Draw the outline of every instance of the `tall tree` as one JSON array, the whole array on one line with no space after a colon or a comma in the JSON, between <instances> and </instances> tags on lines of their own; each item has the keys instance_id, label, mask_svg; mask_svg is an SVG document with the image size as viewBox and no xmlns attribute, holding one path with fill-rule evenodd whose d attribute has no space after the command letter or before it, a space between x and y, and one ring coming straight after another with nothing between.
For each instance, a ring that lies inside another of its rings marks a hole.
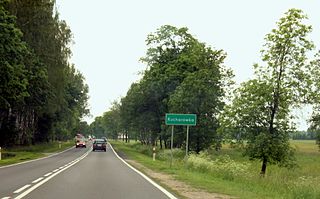
<instances>
[{"instance_id":1,"label":"tall tree","mask_svg":"<svg viewBox=\"0 0 320 199\"><path fill-rule=\"evenodd\" d=\"M29 94L27 90L28 85L27 72L25 62L25 57L29 52L26 45L22 40L22 33L16 26L14 17L9 14L4 8L2 4L0 4L0 68L0 113L1 145L5 144L12 143L15 137L16 128L14 120L15 120L15 115L12 114L16 111L18 105L23 102L24 98L28 96Z\"/></svg>"},{"instance_id":2,"label":"tall tree","mask_svg":"<svg viewBox=\"0 0 320 199\"><path fill-rule=\"evenodd\" d=\"M86 106L88 87L84 83L84 79L81 73L75 71L74 66L68 63L71 53L69 46L72 36L70 29L65 22L59 19L59 15L55 7L55 0L10 0L0 4L16 17L16 22L17 26L22 32L20 38L26 42L25 46L30 50L23 55L24 69L26 84L24 84L22 80L20 85L25 85L27 95L20 99L20 102L11 113L12 116L10 120L13 125L17 130L16 135L17 144L27 144L38 141L46 141L63 137L66 138L71 136L73 129L79 124L81 117L88 113ZM16 51L20 50L17 47ZM20 78L17 73L17 78ZM18 90L19 85L16 86Z\"/></svg>"},{"instance_id":3,"label":"tall tree","mask_svg":"<svg viewBox=\"0 0 320 199\"><path fill-rule=\"evenodd\" d=\"M292 108L296 108L305 103L309 103L313 93L311 89L312 81L311 66L308 61L307 53L314 49L313 43L308 40L307 36L311 31L311 27L302 23L307 18L300 9L291 9L286 12L284 17L280 19L277 25L277 29L273 29L265 38L266 42L262 51L262 59L267 65L254 65L256 79L243 84L241 88L237 90L235 98L232 105L226 111L225 121L230 121L231 125L224 122L226 130L227 128L239 129L234 131L236 136L247 140L246 149L246 154L253 159L258 159L262 161L261 174L264 175L268 164L275 164L288 166L292 159L293 155L289 142L289 135L295 127L291 120L293 116L291 113Z\"/></svg>"},{"instance_id":4,"label":"tall tree","mask_svg":"<svg viewBox=\"0 0 320 199\"><path fill-rule=\"evenodd\" d=\"M310 123L310 125L308 131L309 131L315 134L316 141L316 145L317 143L320 151L320 50L315 56L314 60L311 62L312 68L313 79L312 79L314 91L313 100L314 98L313 105L313 112L309 121Z\"/></svg>"},{"instance_id":5,"label":"tall tree","mask_svg":"<svg viewBox=\"0 0 320 199\"><path fill-rule=\"evenodd\" d=\"M192 113L197 114L197 127L192 128L192 132L190 135L190 149L196 151L197 153L204 149L209 147L213 142L217 151L221 146L221 138L217 133L218 125L219 127L218 117L224 106L225 89L232 83L231 78L233 76L230 70L223 66L223 62L225 58L225 53L221 50L213 50L208 47L206 48L204 44L199 43L198 45L194 47L192 54L194 58L193 63L194 67L198 69L196 72L190 73L176 89L170 97L169 104L169 108L170 112L185 113Z\"/></svg>"}]
</instances>

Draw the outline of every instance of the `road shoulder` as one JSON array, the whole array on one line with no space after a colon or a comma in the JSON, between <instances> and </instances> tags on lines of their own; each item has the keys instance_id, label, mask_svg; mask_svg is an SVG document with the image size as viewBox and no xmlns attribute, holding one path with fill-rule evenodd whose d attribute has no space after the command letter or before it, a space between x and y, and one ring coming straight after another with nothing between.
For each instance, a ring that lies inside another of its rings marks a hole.
<instances>
[{"instance_id":1,"label":"road shoulder","mask_svg":"<svg viewBox=\"0 0 320 199\"><path fill-rule=\"evenodd\" d=\"M177 193L184 198L197 199L233 199L236 198L228 195L207 192L199 189L194 188L184 182L174 179L174 177L170 175L154 171L137 162L133 160L126 159L125 161L140 171L144 173L148 176L161 184L165 185L166 187L170 187L173 191Z\"/></svg>"}]
</instances>

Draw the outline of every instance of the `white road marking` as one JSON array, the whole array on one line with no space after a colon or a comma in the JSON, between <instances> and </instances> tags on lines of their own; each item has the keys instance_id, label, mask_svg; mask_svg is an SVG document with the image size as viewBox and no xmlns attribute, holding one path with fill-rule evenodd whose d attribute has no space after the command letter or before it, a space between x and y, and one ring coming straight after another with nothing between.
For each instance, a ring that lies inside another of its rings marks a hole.
<instances>
[{"instance_id":1,"label":"white road marking","mask_svg":"<svg viewBox=\"0 0 320 199\"><path fill-rule=\"evenodd\" d=\"M116 156L119 159L130 168L141 176L150 183L157 188L167 196L171 199L177 199L174 195L169 192L158 184L152 180L144 174L129 164L118 155L113 148L111 144L109 144L109 145L113 152Z\"/></svg>"},{"instance_id":2,"label":"white road marking","mask_svg":"<svg viewBox=\"0 0 320 199\"><path fill-rule=\"evenodd\" d=\"M54 173L58 171L60 169L56 169L52 171Z\"/></svg>"},{"instance_id":3,"label":"white road marking","mask_svg":"<svg viewBox=\"0 0 320 199\"><path fill-rule=\"evenodd\" d=\"M5 166L1 166L0 169L5 168L11 167L14 166L23 164L32 162L45 159L55 156L70 150L76 147L74 147L74 146L65 150L51 155L44 157L36 159L23 162L18 163Z\"/></svg>"},{"instance_id":4,"label":"white road marking","mask_svg":"<svg viewBox=\"0 0 320 199\"><path fill-rule=\"evenodd\" d=\"M41 177L37 179L32 182L32 183L36 183L42 180L43 179L45 178Z\"/></svg>"},{"instance_id":5,"label":"white road marking","mask_svg":"<svg viewBox=\"0 0 320 199\"><path fill-rule=\"evenodd\" d=\"M65 168L63 167L59 167L59 169Z\"/></svg>"},{"instance_id":6,"label":"white road marking","mask_svg":"<svg viewBox=\"0 0 320 199\"><path fill-rule=\"evenodd\" d=\"M26 190L22 193L16 197L14 198L17 199L21 199L37 188L51 179L55 176L67 169L74 165L78 162L83 159L88 155L91 150L88 150L82 157L82 158L75 162L62 169L46 178L33 186Z\"/></svg>"},{"instance_id":7,"label":"white road marking","mask_svg":"<svg viewBox=\"0 0 320 199\"><path fill-rule=\"evenodd\" d=\"M4 198L0 198L3 199L10 199L12 197L2 197Z\"/></svg>"},{"instance_id":8,"label":"white road marking","mask_svg":"<svg viewBox=\"0 0 320 199\"><path fill-rule=\"evenodd\" d=\"M18 193L31 186L32 185L28 184L15 191L12 193L16 193L14 194Z\"/></svg>"},{"instance_id":9,"label":"white road marking","mask_svg":"<svg viewBox=\"0 0 320 199\"><path fill-rule=\"evenodd\" d=\"M43 176L47 177L51 175L53 173L51 172L46 174Z\"/></svg>"}]
</instances>

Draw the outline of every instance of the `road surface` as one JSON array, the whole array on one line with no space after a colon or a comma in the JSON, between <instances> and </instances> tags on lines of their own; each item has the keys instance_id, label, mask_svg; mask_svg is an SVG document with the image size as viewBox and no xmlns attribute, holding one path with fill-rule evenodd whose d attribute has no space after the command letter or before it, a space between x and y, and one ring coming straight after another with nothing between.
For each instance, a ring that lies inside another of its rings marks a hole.
<instances>
[{"instance_id":1,"label":"road surface","mask_svg":"<svg viewBox=\"0 0 320 199\"><path fill-rule=\"evenodd\" d=\"M44 159L28 163L5 168L0 168L0 199L16 198L43 199L69 198L90 199L88 198L101 199L105 198L112 199L166 199L175 197L161 188L158 188L139 174L130 168L118 158L109 145L107 145L107 152L99 151L92 152L91 147L83 148L74 148L63 153Z\"/></svg>"}]
</instances>

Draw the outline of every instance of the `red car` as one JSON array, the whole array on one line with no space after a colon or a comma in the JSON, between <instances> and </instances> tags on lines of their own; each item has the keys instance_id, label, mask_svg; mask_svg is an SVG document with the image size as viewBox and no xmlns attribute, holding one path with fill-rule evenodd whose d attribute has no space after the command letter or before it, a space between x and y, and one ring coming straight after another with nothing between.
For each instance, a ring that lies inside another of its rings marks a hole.
<instances>
[{"instance_id":1,"label":"red car","mask_svg":"<svg viewBox=\"0 0 320 199\"><path fill-rule=\"evenodd\" d=\"M77 139L76 142L76 148L81 147L87 148L86 147L86 143L84 139Z\"/></svg>"}]
</instances>

